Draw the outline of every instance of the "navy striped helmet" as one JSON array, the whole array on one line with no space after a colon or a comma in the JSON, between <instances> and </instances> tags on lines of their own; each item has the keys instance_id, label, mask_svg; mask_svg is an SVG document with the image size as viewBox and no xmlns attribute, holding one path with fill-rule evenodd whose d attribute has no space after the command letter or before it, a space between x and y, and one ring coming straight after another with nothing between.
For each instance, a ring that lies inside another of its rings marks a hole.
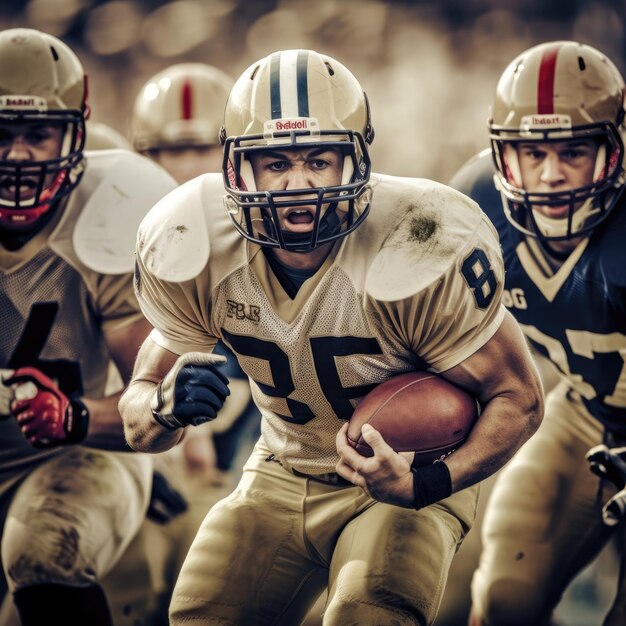
<instances>
[{"instance_id":1,"label":"navy striped helmet","mask_svg":"<svg viewBox=\"0 0 626 626\"><path fill-rule=\"evenodd\" d=\"M306 252L351 233L365 218L369 210L371 164L367 147L374 138L367 97L360 84L348 69L332 58L309 50L288 50L273 53L250 66L235 83L227 102L221 139L224 144L223 176L226 191L225 204L234 225L244 237L259 245L299 252ZM311 148L335 148L344 156L341 184L322 188L294 190L257 190L249 156L253 152ZM292 205L317 206L311 232L295 234L280 231L277 209Z\"/></svg>"}]
</instances>

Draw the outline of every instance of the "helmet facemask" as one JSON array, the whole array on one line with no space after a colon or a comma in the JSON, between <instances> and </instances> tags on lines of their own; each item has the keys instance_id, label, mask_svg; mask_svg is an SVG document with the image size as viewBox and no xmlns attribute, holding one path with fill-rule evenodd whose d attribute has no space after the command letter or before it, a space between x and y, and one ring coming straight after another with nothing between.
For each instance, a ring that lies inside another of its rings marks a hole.
<instances>
[{"instance_id":1,"label":"helmet facemask","mask_svg":"<svg viewBox=\"0 0 626 626\"><path fill-rule=\"evenodd\" d=\"M228 193L225 202L233 224L244 237L264 247L279 248L296 252L306 252L347 235L360 225L369 212L369 198L368 183L371 170L371 165L364 138L357 132L331 130L312 134L307 131L294 131L274 133L270 144L258 145L264 136L235 137L227 139L225 144L223 170L225 187ZM320 188L257 191L249 158L252 153L271 150L276 151L295 148L322 149L337 149L343 156L342 184ZM315 215L312 230L306 233L289 233L281 231L278 211L281 207L310 206L315 203Z\"/></svg>"},{"instance_id":2,"label":"helmet facemask","mask_svg":"<svg viewBox=\"0 0 626 626\"><path fill-rule=\"evenodd\" d=\"M582 236L590 232L608 216L620 197L625 180L623 167L624 147L622 138L614 123L606 122L575 127L546 130L516 131L491 126L491 141L494 160L498 173L495 177L495 183L502 196L504 210L507 217L515 227L526 235L548 241L563 241ZM587 185L568 190L549 192L530 192L523 187L520 169L517 159L516 144L562 142L576 139L587 140L591 139L599 142L592 182ZM567 217L557 219L544 216L537 208L542 206L568 206Z\"/></svg>"},{"instance_id":3,"label":"helmet facemask","mask_svg":"<svg viewBox=\"0 0 626 626\"><path fill-rule=\"evenodd\" d=\"M0 186L15 189L12 197L0 197L0 225L15 229L27 228L32 225L53 206L76 187L84 170L83 152L85 140L85 125L83 113L79 111L67 111L37 113L2 110L0 114L0 124L12 124L63 125L63 134L59 156L45 160L0 160ZM21 186L30 188L25 194L21 192Z\"/></svg>"}]
</instances>

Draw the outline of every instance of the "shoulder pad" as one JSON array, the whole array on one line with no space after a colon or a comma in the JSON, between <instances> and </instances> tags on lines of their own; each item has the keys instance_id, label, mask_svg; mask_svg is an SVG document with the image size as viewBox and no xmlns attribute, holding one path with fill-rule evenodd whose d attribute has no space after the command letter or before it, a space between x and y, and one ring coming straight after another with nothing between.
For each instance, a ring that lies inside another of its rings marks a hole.
<instances>
[{"instance_id":1,"label":"shoulder pad","mask_svg":"<svg viewBox=\"0 0 626 626\"><path fill-rule=\"evenodd\" d=\"M208 262L210 249L209 233L207 223L207 209L215 208L216 202L222 205L224 193L222 177L218 174L205 174L182 185L164 198L150 211L140 226L137 243L137 252L144 267L158 279L170 282L182 282L193 279L201 272Z\"/></svg>"},{"instance_id":2,"label":"shoulder pad","mask_svg":"<svg viewBox=\"0 0 626 626\"><path fill-rule=\"evenodd\" d=\"M491 181L496 170L493 161L491 149L485 149L469 158L456 172L450 180L449 185L455 189L471 197L472 191L476 185L486 178Z\"/></svg>"},{"instance_id":3,"label":"shoulder pad","mask_svg":"<svg viewBox=\"0 0 626 626\"><path fill-rule=\"evenodd\" d=\"M383 213L393 217L393 223L386 228L387 234L366 272L365 291L373 298L380 301L396 301L413 296L426 288L445 274L476 231L482 219L482 213L478 205L469 198L449 187L435 182L418 179L393 179L381 176L382 182L376 189L372 203L373 209L380 210L374 203L381 202ZM385 179L393 184L386 184Z\"/></svg>"},{"instance_id":4,"label":"shoulder pad","mask_svg":"<svg viewBox=\"0 0 626 626\"><path fill-rule=\"evenodd\" d=\"M176 187L176 182L165 170L147 158L125 150L108 150L106 151L89 153L87 171L78 188L92 188L77 219L73 234L73 246L79 260L91 270L108 274L119 274L132 272L137 228L149 209L165 195Z\"/></svg>"},{"instance_id":5,"label":"shoulder pad","mask_svg":"<svg viewBox=\"0 0 626 626\"><path fill-rule=\"evenodd\" d=\"M624 239L626 235L626 190L608 217L592 234L592 242L597 243L594 247L598 252L594 259L594 263L601 263L604 276L611 286L620 289L626 289L626 272L624 272L624 261L626 257L624 250ZM621 301L620 305L626 308L626 301L620 292ZM587 252L587 256L593 253Z\"/></svg>"},{"instance_id":6,"label":"shoulder pad","mask_svg":"<svg viewBox=\"0 0 626 626\"><path fill-rule=\"evenodd\" d=\"M483 210L492 218L502 212L502 204L501 195L494 182L494 177L497 173L493 160L491 150L487 149L479 153L466 162L451 179L450 186L467 195L480 205Z\"/></svg>"}]
</instances>

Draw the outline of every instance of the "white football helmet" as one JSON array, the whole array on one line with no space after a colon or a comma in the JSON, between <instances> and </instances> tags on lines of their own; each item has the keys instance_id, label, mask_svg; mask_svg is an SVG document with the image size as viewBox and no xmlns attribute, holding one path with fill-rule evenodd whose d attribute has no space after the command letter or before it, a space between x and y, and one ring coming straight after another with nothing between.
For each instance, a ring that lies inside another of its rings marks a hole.
<instances>
[{"instance_id":1,"label":"white football helmet","mask_svg":"<svg viewBox=\"0 0 626 626\"><path fill-rule=\"evenodd\" d=\"M135 100L131 121L131 141L134 149L140 152L178 147L219 145L219 133L223 117L224 107L233 82L227 74L212 66L200 63L183 63L170 66L149 79L142 88Z\"/></svg>"},{"instance_id":2,"label":"white football helmet","mask_svg":"<svg viewBox=\"0 0 626 626\"><path fill-rule=\"evenodd\" d=\"M34 122L45 124L62 122L64 131L62 145L58 158L41 161L28 160L16 161L0 158L0 184L16 190L11 200L0 199L0 224L9 227L30 225L48 211L58 200L71 192L77 185L84 170L83 150L85 139L85 120L89 113L87 101L87 79L80 61L71 49L59 39L48 34L32 29L17 28L0 31L0 123L22 124ZM19 190L25 185L36 188L36 192L23 199Z\"/></svg>"},{"instance_id":3,"label":"white football helmet","mask_svg":"<svg viewBox=\"0 0 626 626\"><path fill-rule=\"evenodd\" d=\"M369 210L369 181L371 165L367 146L373 141L374 135L366 94L352 73L335 59L310 50L288 50L273 53L250 66L235 83L226 106L222 139L224 146L223 177L227 193L225 204L234 225L244 237L262 246L305 252L346 235L362 224ZM250 153L270 149L304 147L337 147L344 155L342 184L322 189L283 190L257 192L249 157ZM302 234L286 233L280 229L277 211L281 206L310 205L312 191L317 194L314 226L311 232Z\"/></svg>"},{"instance_id":4,"label":"white football helmet","mask_svg":"<svg viewBox=\"0 0 626 626\"><path fill-rule=\"evenodd\" d=\"M86 125L86 135L85 150L96 150L121 149L132 151L132 147L126 138L116 130L107 124L100 122L88 121Z\"/></svg>"},{"instance_id":5,"label":"white football helmet","mask_svg":"<svg viewBox=\"0 0 626 626\"><path fill-rule=\"evenodd\" d=\"M505 212L512 224L525 234L545 240L567 240L589 232L607 217L623 191L625 179L623 167L624 153L623 133L625 88L623 79L616 67L605 55L590 46L571 41L554 41L535 46L522 53L508 65L498 83L489 123L493 154L498 173L494 179L502 195ZM516 151L507 149L507 145L518 142L533 142L566 141L578 138L595 138L600 142L592 184L567 191L532 193L523 189ZM550 218L533 209L538 206L558 206L569 205L568 217L560 219Z\"/></svg>"}]
</instances>

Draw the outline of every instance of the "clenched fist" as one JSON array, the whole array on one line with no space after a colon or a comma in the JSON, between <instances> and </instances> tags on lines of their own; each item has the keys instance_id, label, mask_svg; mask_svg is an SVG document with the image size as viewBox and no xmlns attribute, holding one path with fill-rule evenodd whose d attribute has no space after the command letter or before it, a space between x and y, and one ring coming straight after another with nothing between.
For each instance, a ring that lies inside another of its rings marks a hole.
<instances>
[{"instance_id":1,"label":"clenched fist","mask_svg":"<svg viewBox=\"0 0 626 626\"><path fill-rule=\"evenodd\" d=\"M226 357L199 352L190 352L180 356L163 380L157 387L151 403L152 412L157 422L171 430L191 425L195 426L214 419L230 393L228 386L228 380L215 366L226 361Z\"/></svg>"},{"instance_id":2,"label":"clenched fist","mask_svg":"<svg viewBox=\"0 0 626 626\"><path fill-rule=\"evenodd\" d=\"M12 375L2 381L3 386L13 388L14 398L10 404L10 409L25 436L34 447L43 448L80 442L87 436L89 414L83 403L77 400L72 401L57 387L55 383L38 369L30 367L23 367L14 371Z\"/></svg>"}]
</instances>

